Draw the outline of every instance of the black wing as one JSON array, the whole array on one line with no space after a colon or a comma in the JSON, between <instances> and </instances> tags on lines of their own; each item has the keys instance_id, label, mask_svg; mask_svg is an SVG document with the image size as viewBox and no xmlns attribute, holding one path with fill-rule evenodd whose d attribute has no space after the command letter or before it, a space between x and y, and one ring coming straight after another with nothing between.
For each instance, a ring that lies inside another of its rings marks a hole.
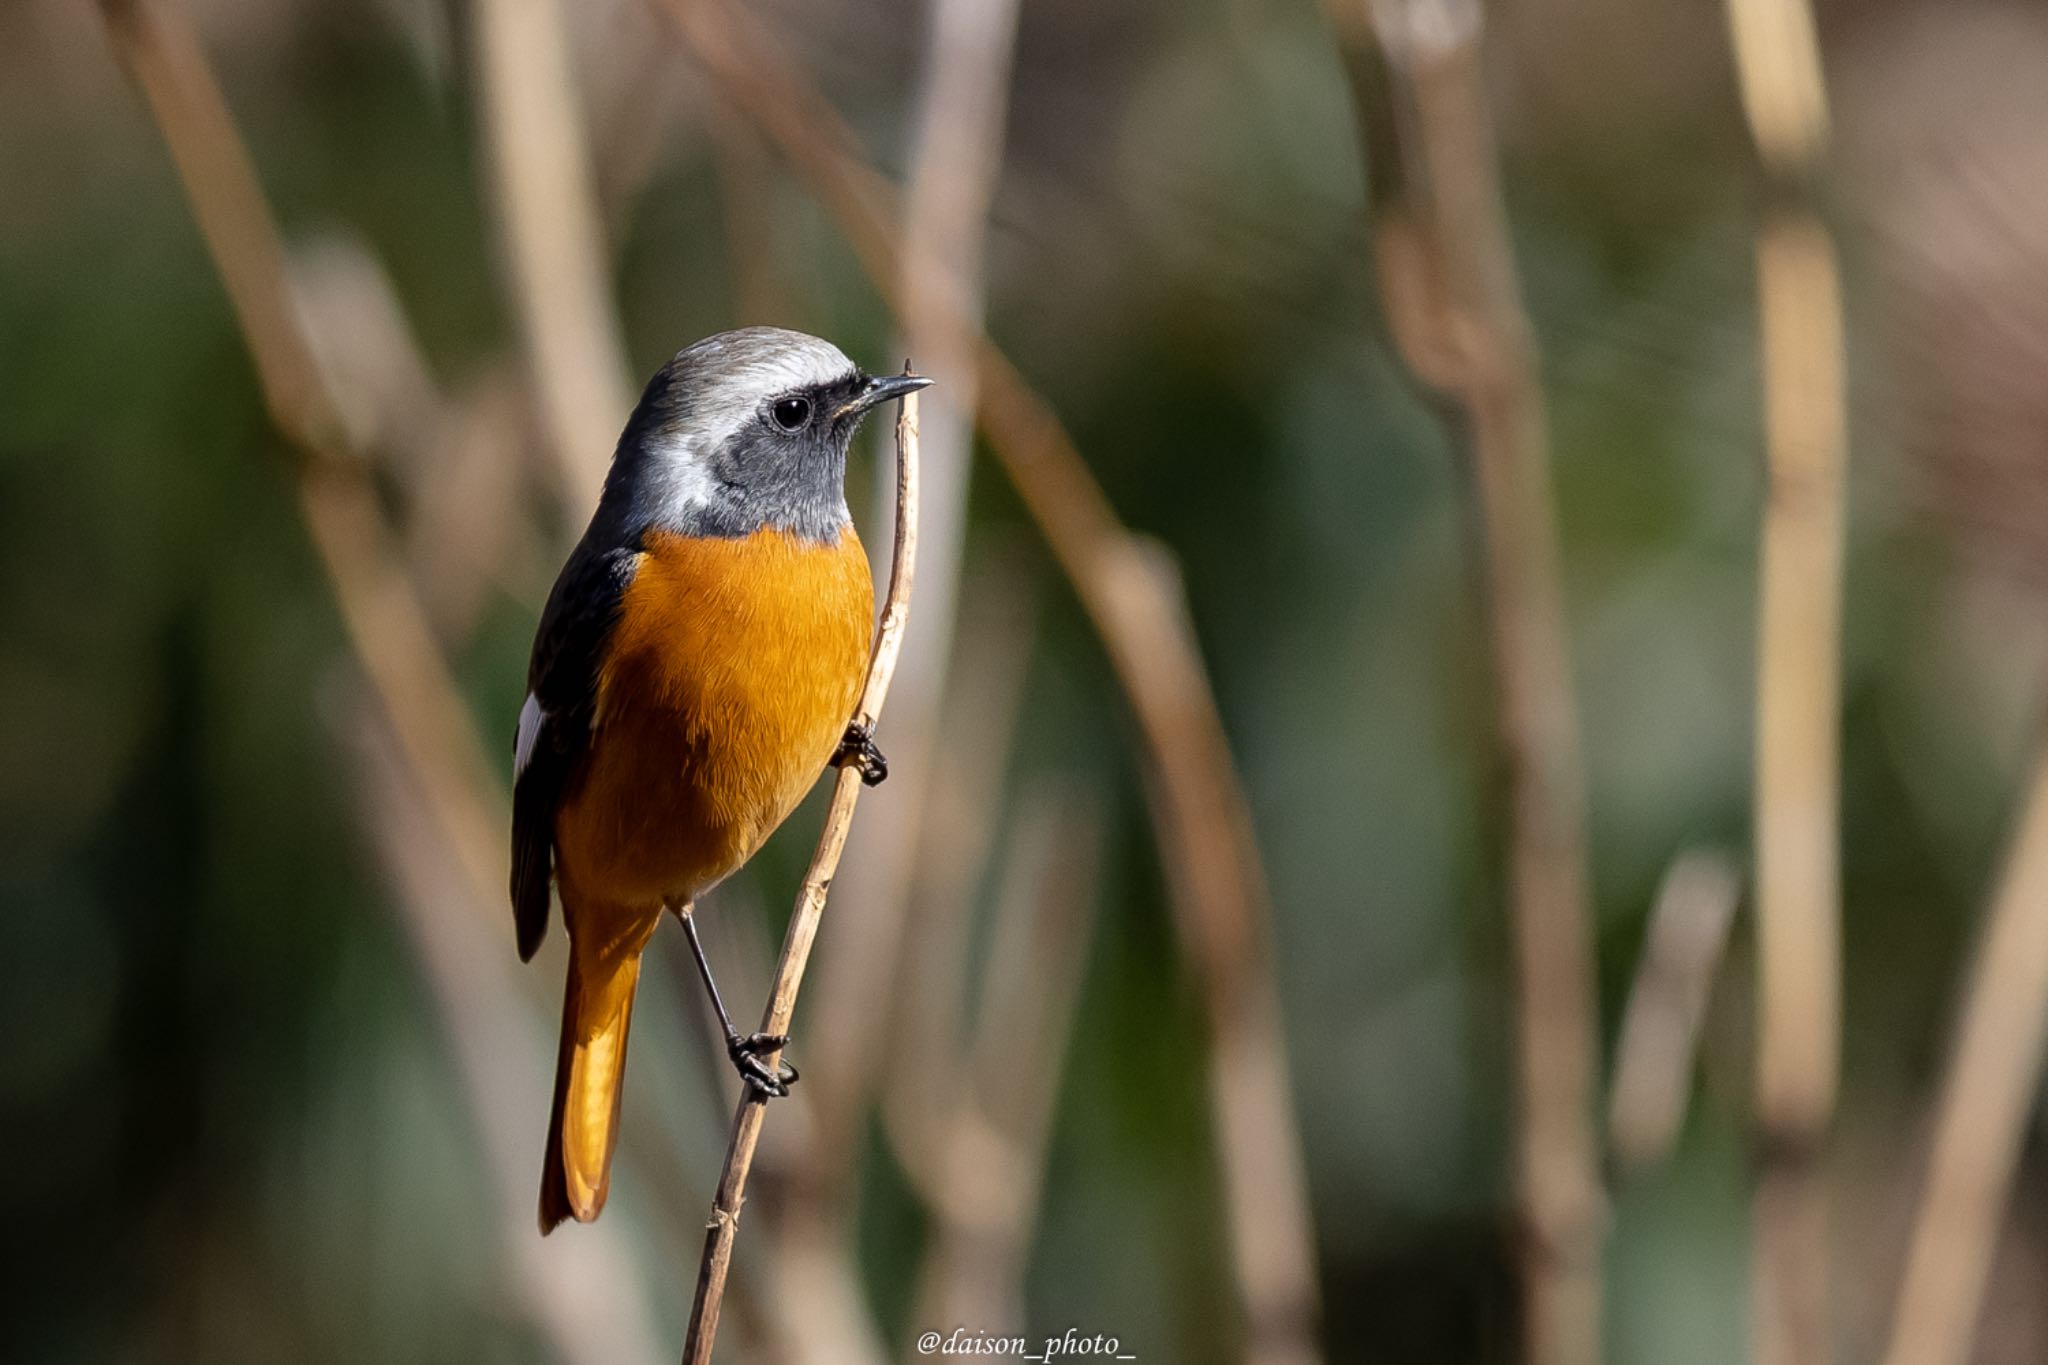
<instances>
[{"instance_id":1,"label":"black wing","mask_svg":"<svg viewBox=\"0 0 2048 1365\"><path fill-rule=\"evenodd\" d=\"M553 587L538 629L529 668L529 696L515 744L511 893L520 958L530 961L546 934L552 878L554 816L562 791L588 748L604 645L641 556L628 547L597 552L580 545ZM538 712L533 734L526 735L527 717Z\"/></svg>"}]
</instances>

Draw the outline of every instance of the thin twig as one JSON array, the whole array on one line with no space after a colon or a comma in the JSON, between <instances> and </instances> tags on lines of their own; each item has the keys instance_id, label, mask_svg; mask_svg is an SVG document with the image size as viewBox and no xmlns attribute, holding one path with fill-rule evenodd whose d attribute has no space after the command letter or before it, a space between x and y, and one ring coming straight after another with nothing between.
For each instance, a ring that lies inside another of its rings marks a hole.
<instances>
[{"instance_id":1,"label":"thin twig","mask_svg":"<svg viewBox=\"0 0 2048 1365\"><path fill-rule=\"evenodd\" d=\"M765 1115L766 1097L750 1086L740 1099L709 1222L683 1358L685 1365L709 1365L746 1186ZM918 502L917 395L902 398L896 429L897 465L897 509L890 577L867 677L853 721L872 733L884 703L902 645L916 565ZM838 769L821 836L796 901L759 1031L783 1036L789 1032L800 984L848 835L862 783L860 772L849 764ZM772 1070L779 1057L763 1057Z\"/></svg>"},{"instance_id":2,"label":"thin twig","mask_svg":"<svg viewBox=\"0 0 2048 1365\"><path fill-rule=\"evenodd\" d=\"M1318 1309L1313 1236L1289 1085L1271 947L1267 890L1242 789L1169 553L1124 526L1053 410L977 326L963 325L975 342L978 424L1101 638L1138 725L1148 766L1150 806L1180 938L1204 989L1210 1033L1210 1090L1235 1270L1249 1332L1247 1358L1264 1365L1314 1361ZM725 0L657 0L728 99L760 127L832 213L872 281L902 317L891 185L860 157L849 129L817 91L774 55L750 16Z\"/></svg>"},{"instance_id":3,"label":"thin twig","mask_svg":"<svg viewBox=\"0 0 2048 1365\"><path fill-rule=\"evenodd\" d=\"M1606 1227L1593 1116L1596 1042L1579 739L1561 594L1543 398L1499 184L1498 155L1482 68L1482 13L1474 0L1384 0L1369 11L1387 67L1391 133L1403 170L1398 194L1381 189L1379 265L1404 358L1422 382L1442 385L1468 440L1484 569L1498 732L1507 787L1509 893L1518 980L1519 1195L1522 1215L1526 1358L1533 1365L1588 1365L1601 1351L1601 1249Z\"/></svg>"},{"instance_id":4,"label":"thin twig","mask_svg":"<svg viewBox=\"0 0 2048 1365\"><path fill-rule=\"evenodd\" d=\"M754 1353L739 1352L738 1359L760 1358L784 1365L881 1365L890 1355L880 1341L848 1240L818 1218L795 1216L794 1201L786 1197L759 1201L751 1221L753 1254L734 1257L720 1322L738 1317L742 1345L753 1344ZM728 882L719 890L715 914L704 918L706 946L720 974L744 981L768 980L774 970L776 945L767 938L752 882ZM776 1105L777 1124L763 1128L755 1153L751 1184L787 1192L816 1141L817 1118L808 1094L817 1066L806 1067L806 1080ZM709 1094L722 1104L740 1089L721 1040L705 1032L700 1056ZM676 961L677 979L692 990L699 988L696 966L685 950ZM773 1311L774 1304L803 1303L802 1313ZM823 1027L814 1012L805 1037L816 1038ZM844 903L834 914L846 918Z\"/></svg>"},{"instance_id":5,"label":"thin twig","mask_svg":"<svg viewBox=\"0 0 2048 1365\"><path fill-rule=\"evenodd\" d=\"M611 297L603 226L583 132L584 119L571 68L566 28L558 0L476 0L472 6L482 102L480 113L505 237L503 245L544 425L560 471L563 501L578 510L593 503L607 467L613 440L632 403L632 389Z\"/></svg>"},{"instance_id":6,"label":"thin twig","mask_svg":"<svg viewBox=\"0 0 2048 1365\"><path fill-rule=\"evenodd\" d=\"M1884 1365L1961 1365L1970 1358L1985 1287L2048 1044L2048 743L2037 754L2029 791L2001 874L1963 1002L1954 1052L1947 1072L1926 1183L1918 1211Z\"/></svg>"},{"instance_id":7,"label":"thin twig","mask_svg":"<svg viewBox=\"0 0 2048 1365\"><path fill-rule=\"evenodd\" d=\"M294 308L282 244L246 149L185 11L165 0L101 0L113 45L150 104L235 313L272 420L296 449L301 506L353 650L367 677L427 823L440 836L474 906L495 903L502 888L504 804L371 481L372 453L356 447ZM409 920L424 967L445 1007L479 1127L488 1135L502 1124L501 1084L473 1042L500 1033L480 1015L504 1017L506 989L483 990L474 974L474 949L450 950L464 930L445 912L431 922ZM651 1317L632 1277L619 1275L613 1268L576 1276L577 1293L535 1292L525 1302L564 1359L592 1363L637 1355L632 1336ZM515 1264L531 1268L530 1223L525 1197L503 1219ZM392 861L407 888L402 907L419 910L420 867L409 854Z\"/></svg>"},{"instance_id":8,"label":"thin twig","mask_svg":"<svg viewBox=\"0 0 2048 1365\"><path fill-rule=\"evenodd\" d=\"M1711 990L1722 961L1740 895L1740 874L1724 853L1693 851L1676 860L1666 875L1650 917L1648 932L1620 1027L1608 1112L1608 1145L1621 1172L1628 1175L1663 1161L1675 1143L1682 1123Z\"/></svg>"},{"instance_id":9,"label":"thin twig","mask_svg":"<svg viewBox=\"0 0 2048 1365\"><path fill-rule=\"evenodd\" d=\"M1727 0L1731 34L1744 107L1768 178L1771 201L1756 237L1768 480L1762 532L1757 677L1755 832L1759 1052L1755 1098L1761 1168L1753 1218L1753 1359L1757 1365L1819 1365L1830 1357L1828 1210L1822 1155L1836 1100L1840 1026L1838 728L1846 425L1841 304L1833 243L1813 202L1812 186L1827 139L1826 99L1812 12L1804 0Z\"/></svg>"}]
</instances>

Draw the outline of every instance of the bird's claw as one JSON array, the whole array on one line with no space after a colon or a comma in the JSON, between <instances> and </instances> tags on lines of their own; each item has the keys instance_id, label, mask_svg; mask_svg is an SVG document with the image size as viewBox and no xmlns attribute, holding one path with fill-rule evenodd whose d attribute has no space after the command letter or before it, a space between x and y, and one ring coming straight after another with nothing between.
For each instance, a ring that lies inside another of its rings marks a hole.
<instances>
[{"instance_id":1,"label":"bird's claw","mask_svg":"<svg viewBox=\"0 0 2048 1365\"><path fill-rule=\"evenodd\" d=\"M772 1071L758 1054L777 1052L788 1044L788 1035L757 1033L746 1038L735 1034L728 1038L728 1053L744 1084L765 1098L787 1097L790 1086L799 1079L799 1072L791 1063L779 1060Z\"/></svg>"},{"instance_id":2,"label":"bird's claw","mask_svg":"<svg viewBox=\"0 0 2048 1365\"><path fill-rule=\"evenodd\" d=\"M871 728L857 722L849 725L834 756L833 762L839 766L853 766L858 772L864 785L872 787L880 784L888 776L888 765L885 757L873 741Z\"/></svg>"}]
</instances>

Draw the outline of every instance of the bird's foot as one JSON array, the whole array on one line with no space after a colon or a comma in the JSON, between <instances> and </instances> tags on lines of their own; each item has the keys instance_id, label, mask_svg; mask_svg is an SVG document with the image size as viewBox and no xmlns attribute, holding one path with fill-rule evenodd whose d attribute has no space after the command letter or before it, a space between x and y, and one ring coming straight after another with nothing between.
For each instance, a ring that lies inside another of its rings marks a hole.
<instances>
[{"instance_id":1,"label":"bird's foot","mask_svg":"<svg viewBox=\"0 0 2048 1365\"><path fill-rule=\"evenodd\" d=\"M787 1045L788 1035L758 1033L745 1037L733 1033L727 1039L728 1053L744 1084L765 1098L787 1097L790 1086L799 1079L799 1073L792 1064L779 1060L772 1071L759 1054L777 1052Z\"/></svg>"},{"instance_id":2,"label":"bird's foot","mask_svg":"<svg viewBox=\"0 0 2048 1365\"><path fill-rule=\"evenodd\" d=\"M849 725L833 758L836 766L853 766L858 772L864 784L871 787L878 785L888 776L888 765L885 757L873 741L871 728L856 721Z\"/></svg>"}]
</instances>

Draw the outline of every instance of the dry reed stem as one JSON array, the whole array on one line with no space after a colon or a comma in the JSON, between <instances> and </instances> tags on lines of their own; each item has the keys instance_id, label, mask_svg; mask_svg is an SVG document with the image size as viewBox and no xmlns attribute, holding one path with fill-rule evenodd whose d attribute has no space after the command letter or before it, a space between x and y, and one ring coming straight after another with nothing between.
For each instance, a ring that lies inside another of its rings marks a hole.
<instances>
[{"instance_id":1,"label":"dry reed stem","mask_svg":"<svg viewBox=\"0 0 2048 1365\"><path fill-rule=\"evenodd\" d=\"M864 925L862 934L822 964L814 992L818 1043L813 1100L822 1128L802 1188L809 1210L836 1219L849 1204L840 1194L853 1176L859 1126L879 1068L892 1012L875 1008L877 997L891 998L904 969L912 871L930 850L931 784L966 538L975 394L973 351L983 303L983 263L989 207L1001 169L1018 0L935 0L902 227L901 280L903 350L949 382L929 395L923 411L920 630L904 651L897 678L898 724L892 727L891 756L904 784L881 815L864 823L839 894Z\"/></svg>"},{"instance_id":2,"label":"dry reed stem","mask_svg":"<svg viewBox=\"0 0 2048 1365\"><path fill-rule=\"evenodd\" d=\"M1770 470L1762 551L1759 674L1757 849L1761 984L1758 1115L1771 1133L1816 1135L1826 1126L1834 1103L1838 1023L1837 711L1842 541L1843 420L1839 298L1831 247L1818 223L1780 215L1766 222L1757 239Z\"/></svg>"},{"instance_id":3,"label":"dry reed stem","mask_svg":"<svg viewBox=\"0 0 2048 1365\"><path fill-rule=\"evenodd\" d=\"M886 1365L896 1354L881 1341L860 1269L839 1229L814 1219L794 1219L776 1228L771 1250L760 1256L766 1271L762 1277L778 1307L764 1359L778 1365ZM802 1305L799 1311L787 1310L792 1305Z\"/></svg>"},{"instance_id":4,"label":"dry reed stem","mask_svg":"<svg viewBox=\"0 0 2048 1365\"><path fill-rule=\"evenodd\" d=\"M964 984L970 977L970 907L987 873L1020 724L1031 657L1036 643L1036 584L1015 556L999 548L978 553L961 591L960 638L938 725L942 741L933 756L926 841L908 890L910 923L880 1102L883 1127L903 1171L929 1205L939 1198L929 1184L941 1167L934 1153L951 1096L928 1077L967 1071Z\"/></svg>"},{"instance_id":5,"label":"dry reed stem","mask_svg":"<svg viewBox=\"0 0 2048 1365\"><path fill-rule=\"evenodd\" d=\"M748 1086L739 1103L709 1222L683 1358L684 1365L709 1365L747 1183L768 1104L762 1093ZM919 511L917 397L914 392L901 399L897 425L897 509L889 585L878 625L867 678L853 721L872 733L887 695L902 645L916 566ZM859 769L849 764L838 769L820 840L799 892L759 1031L783 1036L789 1032L800 985L846 841L862 784ZM763 1058L772 1070L780 1054Z\"/></svg>"},{"instance_id":6,"label":"dry reed stem","mask_svg":"<svg viewBox=\"0 0 2048 1365\"><path fill-rule=\"evenodd\" d=\"M1970 1358L1988 1275L2040 1077L2048 1022L2048 745L2037 756L2025 804L1999 880L1962 1006L1955 1047L1946 1076L1926 1182L1916 1220L1884 1365L1961 1365Z\"/></svg>"},{"instance_id":7,"label":"dry reed stem","mask_svg":"<svg viewBox=\"0 0 2048 1365\"><path fill-rule=\"evenodd\" d=\"M1841 303L1833 243L1813 203L1812 185L1827 138L1826 97L1812 13L1804 0L1727 0L1730 30L1743 104L1773 196L1756 238L1767 471L1760 568L1754 821L1758 990L1756 1112L1761 1170L1752 1223L1752 1356L1757 1365L1819 1365L1831 1357L1828 1206L1822 1157L1837 1095L1840 1033L1839 740L1840 632L1847 444Z\"/></svg>"},{"instance_id":8,"label":"dry reed stem","mask_svg":"<svg viewBox=\"0 0 2048 1365\"><path fill-rule=\"evenodd\" d=\"M406 503L405 523L394 529L404 546L407 571L437 632L450 649L469 636L492 593L517 591L505 564L520 562L538 541L516 495L524 477L523 461L510 455L528 446L519 386L507 364L490 368L458 395L444 394L427 364L387 269L359 233L330 230L287 251L288 287L321 371L323 388L345 407L352 448L373 452Z\"/></svg>"},{"instance_id":9,"label":"dry reed stem","mask_svg":"<svg viewBox=\"0 0 2048 1365\"><path fill-rule=\"evenodd\" d=\"M1520 1012L1517 1052L1519 1104L1518 1183L1522 1215L1525 1358L1533 1365L1587 1365L1601 1352L1601 1250L1606 1223L1593 1116L1596 1042L1579 739L1561 594L1543 398L1509 235L1482 65L1482 14L1473 0L1385 0L1369 9L1390 76L1393 127L1405 178L1400 197L1382 200L1379 264L1397 275L1382 286L1397 313L1421 313L1396 324L1397 340L1417 377L1446 385L1468 439L1482 548L1499 734L1508 798L1508 869Z\"/></svg>"},{"instance_id":10,"label":"dry reed stem","mask_svg":"<svg viewBox=\"0 0 2048 1365\"><path fill-rule=\"evenodd\" d=\"M1233 1266L1250 1335L1246 1357L1260 1365L1297 1365L1317 1359L1314 1242L1289 1089L1277 987L1272 973L1268 897L1247 806L1169 554L1123 526L1057 416L991 340L970 324L978 386L977 423L1084 607L1129 701L1144 743L1151 810L1181 941L1202 983L1210 1032L1210 1094L1230 1228ZM901 317L891 184L864 162L838 113L773 54L748 15L725 0L657 0L729 100L761 128L834 216L872 281Z\"/></svg>"},{"instance_id":11,"label":"dry reed stem","mask_svg":"<svg viewBox=\"0 0 2048 1365\"><path fill-rule=\"evenodd\" d=\"M1824 80L1813 13L1806 0L1727 0L1731 39L1744 113L1763 162L1772 172L1802 177L1814 169L1828 139L1829 121Z\"/></svg>"},{"instance_id":12,"label":"dry reed stem","mask_svg":"<svg viewBox=\"0 0 2048 1365\"><path fill-rule=\"evenodd\" d=\"M1213 1034L1212 1086L1239 1278L1254 1331L1255 1360L1313 1359L1312 1247L1264 933L1264 891L1234 770L1185 616L1176 578L1154 547L1123 529L1056 417L993 344L976 332L981 426L1087 608L1128 693L1160 778L1151 789L1182 934L1207 983ZM707 19L705 3L669 0L668 10L731 98L763 127L835 213L875 282L887 292L893 273L884 180L851 153L851 139L830 108L736 32L743 21L729 12Z\"/></svg>"},{"instance_id":13,"label":"dry reed stem","mask_svg":"<svg viewBox=\"0 0 2048 1365\"><path fill-rule=\"evenodd\" d=\"M1083 797L1050 784L1027 795L1015 831L1008 876L998 901L969 1061L960 1071L968 1083L950 1096L950 1110L931 1122L928 1187L935 1222L919 1277L916 1322L971 1325L993 1336L1022 1333L1025 1268L1040 1201L1046 1146L1088 955L1099 867L1099 812Z\"/></svg>"},{"instance_id":14,"label":"dry reed stem","mask_svg":"<svg viewBox=\"0 0 2048 1365\"><path fill-rule=\"evenodd\" d=\"M1666 875L1651 914L1647 936L1620 1027L1608 1111L1608 1146L1621 1173L1633 1173L1665 1161L1676 1142L1684 1117L1708 1002L1730 935L1742 885L1739 871L1725 853L1692 851L1676 860Z\"/></svg>"},{"instance_id":15,"label":"dry reed stem","mask_svg":"<svg viewBox=\"0 0 2048 1365\"><path fill-rule=\"evenodd\" d=\"M630 0L603 0L599 3L568 3L561 8L569 28L569 47L578 59L569 66L586 78L575 87L587 115L585 145L595 212L610 247L616 248L628 234L639 195L660 170L693 103L692 94L679 79L664 27L658 17Z\"/></svg>"},{"instance_id":16,"label":"dry reed stem","mask_svg":"<svg viewBox=\"0 0 2048 1365\"><path fill-rule=\"evenodd\" d=\"M1753 1353L1757 1365L1807 1365L1830 1358L1828 1210L1822 1157L1838 1085L1840 990L1838 827L1838 710L1844 442L1839 300L1831 245L1817 220L1777 213L1757 235L1770 467L1760 571L1755 829L1758 998L1756 1116L1762 1173L1753 1223Z\"/></svg>"},{"instance_id":17,"label":"dry reed stem","mask_svg":"<svg viewBox=\"0 0 2048 1365\"><path fill-rule=\"evenodd\" d=\"M284 249L243 142L185 11L167 0L101 0L113 45L150 105L243 333L271 419L297 450L301 507L349 638L433 828L444 838L474 905L494 901L502 888L504 805L377 497L368 454L356 448L293 307ZM637 1357L626 1337L591 1327L592 1312L624 1333L650 1317L630 1275L573 1273L580 1294L533 1293L529 1310L565 1359L587 1363ZM457 1061L472 1069L480 1054L463 1044L485 997L463 955L445 950L446 935L460 933L439 913L434 922L409 922L437 997L454 1023ZM504 1218L513 1263L531 1270L526 1200ZM492 1074L466 1069L464 1078L475 1097L499 1093ZM487 1138L501 1120L501 1104L478 1099L477 1119ZM400 908L423 912L420 898L406 894ZM410 860L400 859L395 870L410 879Z\"/></svg>"},{"instance_id":18,"label":"dry reed stem","mask_svg":"<svg viewBox=\"0 0 2048 1365\"><path fill-rule=\"evenodd\" d=\"M243 145L183 9L161 0L103 0L117 49L146 96L178 169L256 367L266 408L284 436L298 448L301 504L350 638L427 793L438 820L479 885L498 881L502 800L493 801L488 765L370 482L371 460L351 445L347 426L326 387L292 306L285 254Z\"/></svg>"},{"instance_id":19,"label":"dry reed stem","mask_svg":"<svg viewBox=\"0 0 2048 1365\"><path fill-rule=\"evenodd\" d=\"M544 426L559 469L562 501L579 510L594 502L634 393L611 299L604 230L583 134L584 119L571 65L566 25L557 0L475 0L472 8L481 97L480 113L504 235L503 247Z\"/></svg>"}]
</instances>

